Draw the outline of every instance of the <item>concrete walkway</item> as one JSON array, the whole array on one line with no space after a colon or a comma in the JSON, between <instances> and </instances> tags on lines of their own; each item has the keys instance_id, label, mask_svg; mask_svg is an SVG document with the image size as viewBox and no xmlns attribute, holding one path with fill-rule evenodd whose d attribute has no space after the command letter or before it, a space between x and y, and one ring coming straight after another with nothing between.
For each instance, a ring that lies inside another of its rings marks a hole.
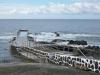
<instances>
[{"instance_id":1,"label":"concrete walkway","mask_svg":"<svg viewBox=\"0 0 100 75\"><path fill-rule=\"evenodd\" d=\"M99 74L92 72L88 71L84 71L72 68L73 67L68 67L56 65L43 63L7 63L5 64L0 64L0 75L99 75Z\"/></svg>"}]
</instances>

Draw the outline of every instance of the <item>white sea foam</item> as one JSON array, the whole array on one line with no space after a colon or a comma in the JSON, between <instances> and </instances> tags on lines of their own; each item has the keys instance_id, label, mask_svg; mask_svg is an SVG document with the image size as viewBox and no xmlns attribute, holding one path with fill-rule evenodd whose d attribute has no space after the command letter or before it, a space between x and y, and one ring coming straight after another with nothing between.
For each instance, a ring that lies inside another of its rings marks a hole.
<instances>
[{"instance_id":1,"label":"white sea foam","mask_svg":"<svg viewBox=\"0 0 100 75\"><path fill-rule=\"evenodd\" d=\"M0 33L0 40L8 40L13 38L14 36L14 34L10 32L2 32L4 33Z\"/></svg>"},{"instance_id":2,"label":"white sea foam","mask_svg":"<svg viewBox=\"0 0 100 75\"><path fill-rule=\"evenodd\" d=\"M85 34L77 34L63 33L58 33L61 35L57 37L55 33L51 32L41 32L41 33L34 35L31 36L35 37L36 41L43 41L50 42L55 39L69 40L77 40L77 37L81 38L82 37L86 37L85 40L86 40L87 37L88 42L87 40L87 42L90 44L94 44L94 41L93 40L96 40L95 43L98 44L100 44L100 43L97 42L99 41L100 41L100 40L99 40L98 41L95 39L97 36L99 38L100 36L99 35ZM4 33L6 34L2 33L4 34L0 34L0 41L4 41L5 43L5 40L8 41L12 39L14 37L16 37L11 33ZM62 44L66 44L66 42L62 42ZM95 37L93 38L92 39L91 41L91 36L92 37ZM90 37L90 41L89 39ZM82 39L84 40L83 38Z\"/></svg>"},{"instance_id":3,"label":"white sea foam","mask_svg":"<svg viewBox=\"0 0 100 75\"><path fill-rule=\"evenodd\" d=\"M14 35L14 33L8 32L2 32L1 34L0 32L0 36L7 35L5 36L10 35Z\"/></svg>"},{"instance_id":4,"label":"white sea foam","mask_svg":"<svg viewBox=\"0 0 100 75\"><path fill-rule=\"evenodd\" d=\"M10 35L12 36L0 36L0 39L3 40L8 40L13 38L15 36Z\"/></svg>"},{"instance_id":5,"label":"white sea foam","mask_svg":"<svg viewBox=\"0 0 100 75\"><path fill-rule=\"evenodd\" d=\"M54 39L64 39L65 40L74 39L78 37L100 37L99 35L85 34L69 34L65 33L67 34L63 33L62 34L61 32L59 37L56 37L56 34L51 32L46 33L48 32L42 32L34 37L36 37L36 40L41 41L48 41L49 42L53 40Z\"/></svg>"},{"instance_id":6,"label":"white sea foam","mask_svg":"<svg viewBox=\"0 0 100 75\"><path fill-rule=\"evenodd\" d=\"M99 35L86 34L61 34L61 36L69 38L82 37L100 37Z\"/></svg>"}]
</instances>

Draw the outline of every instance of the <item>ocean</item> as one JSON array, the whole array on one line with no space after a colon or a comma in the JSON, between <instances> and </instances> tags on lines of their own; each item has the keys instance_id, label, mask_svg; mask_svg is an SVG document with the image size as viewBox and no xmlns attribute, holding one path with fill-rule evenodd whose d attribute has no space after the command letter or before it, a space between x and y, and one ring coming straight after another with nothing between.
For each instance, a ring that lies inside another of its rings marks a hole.
<instances>
[{"instance_id":1,"label":"ocean","mask_svg":"<svg viewBox=\"0 0 100 75\"><path fill-rule=\"evenodd\" d=\"M47 32L45 33L52 32L58 32L63 33L67 36L62 37L66 39L82 40L84 40L88 41L89 44L98 45L100 45L100 20L95 20L91 19L93 20L87 19L0 19L0 61L2 61L4 59L12 59L13 61L14 57L11 55L9 47L9 41L14 35L15 37L16 32L20 29L27 29L31 32L34 33ZM16 61L15 59L14 61Z\"/></svg>"},{"instance_id":2,"label":"ocean","mask_svg":"<svg viewBox=\"0 0 100 75\"><path fill-rule=\"evenodd\" d=\"M83 33L89 33L96 34L100 34L100 20L95 20L91 19L93 20L85 19L9 19L11 20L5 19L1 19L0 22L0 32L14 32L20 29L28 29L32 32L42 32L40 31L44 32L42 31L47 32L52 32L59 31L64 32Z\"/></svg>"}]
</instances>

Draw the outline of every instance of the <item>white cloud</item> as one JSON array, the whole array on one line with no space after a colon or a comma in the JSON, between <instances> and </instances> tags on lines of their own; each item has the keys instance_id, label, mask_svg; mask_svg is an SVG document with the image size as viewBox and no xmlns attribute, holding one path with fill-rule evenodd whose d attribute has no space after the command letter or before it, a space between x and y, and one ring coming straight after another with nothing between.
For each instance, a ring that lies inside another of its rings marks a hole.
<instances>
[{"instance_id":1,"label":"white cloud","mask_svg":"<svg viewBox=\"0 0 100 75\"><path fill-rule=\"evenodd\" d=\"M0 7L0 15L33 15L44 14L42 15L49 14L82 14L87 13L92 14L90 13L95 14L100 14L100 3L99 2L97 3L81 2L76 2L68 5L64 4L57 4L51 3L47 5L33 6L27 6L29 5L25 6L20 6L22 5L18 6L12 5L13 6L6 5L8 6L2 5ZM79 0L82 1L84 0Z\"/></svg>"},{"instance_id":2,"label":"white cloud","mask_svg":"<svg viewBox=\"0 0 100 75\"><path fill-rule=\"evenodd\" d=\"M75 0L73 1L85 2L100 2L100 0Z\"/></svg>"}]
</instances>

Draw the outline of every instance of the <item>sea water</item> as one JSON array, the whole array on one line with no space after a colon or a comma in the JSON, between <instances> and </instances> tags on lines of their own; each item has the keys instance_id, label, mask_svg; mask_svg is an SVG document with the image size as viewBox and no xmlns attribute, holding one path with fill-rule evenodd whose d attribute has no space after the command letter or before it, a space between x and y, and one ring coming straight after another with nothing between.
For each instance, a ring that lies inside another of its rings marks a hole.
<instances>
[{"instance_id":1,"label":"sea water","mask_svg":"<svg viewBox=\"0 0 100 75\"><path fill-rule=\"evenodd\" d=\"M93 19L91 20L87 19L83 20L77 19L69 19L71 20L67 19L1 19L0 22L0 60L7 59L13 59L15 58L11 55L9 47L9 41L12 37L16 35L16 32L20 29L27 29L31 32L33 33L37 33L46 32L44 33L59 32L61 34L61 38L66 40L70 39L77 40L84 40L88 41L89 44L94 45L100 45L100 20L93 20ZM47 38L47 41L49 37L48 36L50 35L43 36L45 35L39 35L42 37L42 41L43 39L46 40Z\"/></svg>"}]
</instances>

